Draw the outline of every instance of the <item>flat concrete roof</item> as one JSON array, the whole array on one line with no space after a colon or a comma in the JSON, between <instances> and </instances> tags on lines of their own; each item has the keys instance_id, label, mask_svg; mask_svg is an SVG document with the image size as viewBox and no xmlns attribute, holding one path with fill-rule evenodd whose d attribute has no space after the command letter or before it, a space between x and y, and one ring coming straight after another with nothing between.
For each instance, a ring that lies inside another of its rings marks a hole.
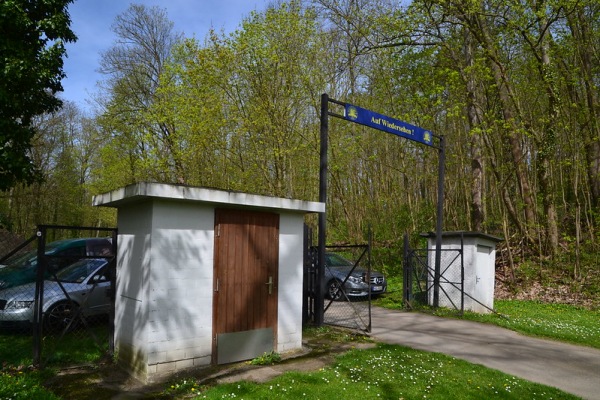
<instances>
[{"instance_id":1,"label":"flat concrete roof","mask_svg":"<svg viewBox=\"0 0 600 400\"><path fill-rule=\"evenodd\" d=\"M297 212L325 212L325 203L266 196L260 195L190 186L158 183L140 182L102 194L94 196L92 202L94 206L118 207L152 199L176 200L208 203L225 206L240 206L267 209L283 210Z\"/></svg>"},{"instance_id":2,"label":"flat concrete roof","mask_svg":"<svg viewBox=\"0 0 600 400\"><path fill-rule=\"evenodd\" d=\"M480 238L490 240L496 242L500 242L505 240L499 237L476 231L443 231L442 234L442 238L453 238L457 237L472 238ZM425 233L421 233L420 236L427 238L436 238L436 232L427 232Z\"/></svg>"}]
</instances>

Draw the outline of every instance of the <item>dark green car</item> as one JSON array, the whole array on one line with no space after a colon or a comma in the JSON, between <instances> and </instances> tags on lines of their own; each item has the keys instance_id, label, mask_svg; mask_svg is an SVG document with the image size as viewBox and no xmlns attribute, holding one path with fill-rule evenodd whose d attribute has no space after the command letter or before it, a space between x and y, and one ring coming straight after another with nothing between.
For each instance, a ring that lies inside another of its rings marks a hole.
<instances>
[{"instance_id":1,"label":"dark green car","mask_svg":"<svg viewBox=\"0 0 600 400\"><path fill-rule=\"evenodd\" d=\"M112 243L110 238L80 238L78 239L68 239L56 241L47 244L45 254L50 257L48 261L48 270L56 272L82 258L87 257L104 257L112 255ZM37 269L37 251L33 251L11 258L6 264L6 266L0 269L0 289L4 289L36 281ZM50 278L50 274L47 270L45 278Z\"/></svg>"}]
</instances>

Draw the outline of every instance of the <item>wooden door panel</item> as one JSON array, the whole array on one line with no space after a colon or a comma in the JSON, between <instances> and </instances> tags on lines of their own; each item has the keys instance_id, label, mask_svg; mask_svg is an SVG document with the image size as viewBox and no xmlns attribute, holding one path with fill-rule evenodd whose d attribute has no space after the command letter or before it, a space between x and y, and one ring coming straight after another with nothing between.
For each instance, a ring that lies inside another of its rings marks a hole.
<instances>
[{"instance_id":1,"label":"wooden door panel","mask_svg":"<svg viewBox=\"0 0 600 400\"><path fill-rule=\"evenodd\" d=\"M215 225L215 265L214 269L216 285L214 294L213 327L215 338L222 334L272 328L275 336L277 323L277 294L279 215L271 213L242 211L225 209L216 210ZM270 289L268 284L270 277L273 283Z\"/></svg>"}]
</instances>

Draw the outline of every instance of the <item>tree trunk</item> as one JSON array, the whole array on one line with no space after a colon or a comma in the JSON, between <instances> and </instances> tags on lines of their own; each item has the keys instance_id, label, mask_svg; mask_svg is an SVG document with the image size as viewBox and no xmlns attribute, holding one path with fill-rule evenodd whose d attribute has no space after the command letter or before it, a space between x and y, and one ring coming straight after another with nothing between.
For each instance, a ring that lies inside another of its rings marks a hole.
<instances>
[{"instance_id":1,"label":"tree trunk","mask_svg":"<svg viewBox=\"0 0 600 400\"><path fill-rule=\"evenodd\" d=\"M584 143L587 167L587 177L591 194L593 206L596 207L600 206L600 123L598 117L600 114L600 101L599 101L593 74L595 53L592 41L592 35L589 23L584 14L584 10L580 8L575 12L567 15L567 20L573 36L573 41L575 45L581 72L582 86L584 89L585 103L580 105L583 112L583 119L580 123L585 137Z\"/></svg>"},{"instance_id":2,"label":"tree trunk","mask_svg":"<svg viewBox=\"0 0 600 400\"><path fill-rule=\"evenodd\" d=\"M471 133L470 149L471 153L471 222L473 231L482 231L485 218L483 203L483 159L482 152L483 142L481 136L484 132L477 132L483 119L476 89L475 75L471 72L465 77L467 94L467 111ZM465 29L464 34L465 38L464 53L467 68L471 69L474 65L474 51L472 38L469 31Z\"/></svg>"},{"instance_id":3,"label":"tree trunk","mask_svg":"<svg viewBox=\"0 0 600 400\"><path fill-rule=\"evenodd\" d=\"M549 51L550 39L547 19L543 17L539 22L539 40L531 41L531 43L539 43L539 49L532 45L532 52L538 52L536 58L541 79L544 83L547 96L547 116L546 121L543 125L541 135L536 135L538 164L537 162L537 171L541 198L544 209L545 220L545 248L547 254L553 255L557 252L559 239L555 201L550 180L550 164L555 155L556 139L556 127L558 126L559 110L558 88L556 82L555 75L552 69Z\"/></svg>"}]
</instances>

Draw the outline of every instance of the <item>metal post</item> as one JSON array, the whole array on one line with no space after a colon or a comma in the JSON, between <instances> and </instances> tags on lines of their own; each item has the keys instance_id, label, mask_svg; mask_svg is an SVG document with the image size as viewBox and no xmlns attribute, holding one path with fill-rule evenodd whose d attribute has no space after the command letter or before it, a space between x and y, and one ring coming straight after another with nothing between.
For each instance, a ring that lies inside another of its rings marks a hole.
<instances>
[{"instance_id":1,"label":"metal post","mask_svg":"<svg viewBox=\"0 0 600 400\"><path fill-rule=\"evenodd\" d=\"M441 254L443 218L444 185L445 163L445 141L443 137L439 137L440 143L439 157L438 174L438 188L437 211L436 234L435 272L434 277L434 286L433 307L439 307L439 299L441 267Z\"/></svg>"},{"instance_id":2,"label":"metal post","mask_svg":"<svg viewBox=\"0 0 600 400\"><path fill-rule=\"evenodd\" d=\"M109 343L109 347L108 351L111 356L114 356L115 350L115 318L116 296L117 289L116 280L116 274L118 259L118 232L116 229L112 231L112 251L113 257L109 264L110 271L109 275L111 284L110 287L110 301L111 303L109 313L109 330L108 335Z\"/></svg>"},{"instance_id":3,"label":"metal post","mask_svg":"<svg viewBox=\"0 0 600 400\"><path fill-rule=\"evenodd\" d=\"M460 253L461 261L461 315L464 314L464 295L465 297L464 288L465 273L464 266L464 232L461 232L460 238L461 242L460 250L461 254Z\"/></svg>"},{"instance_id":4,"label":"metal post","mask_svg":"<svg viewBox=\"0 0 600 400\"><path fill-rule=\"evenodd\" d=\"M411 289L410 277L409 252L409 237L407 232L404 236L403 257L404 264L403 271L403 293L404 307L407 308L409 307L410 295L410 287Z\"/></svg>"},{"instance_id":5,"label":"metal post","mask_svg":"<svg viewBox=\"0 0 600 400\"><path fill-rule=\"evenodd\" d=\"M373 238L373 233L371 224L369 224L368 231L368 267L367 280L369 284L368 297L369 302L368 313L368 323L367 332L371 332L372 328L372 296L371 289L372 291L371 284L372 262L371 253Z\"/></svg>"},{"instance_id":6,"label":"metal post","mask_svg":"<svg viewBox=\"0 0 600 400\"><path fill-rule=\"evenodd\" d=\"M326 234L326 210L319 213L318 226L319 224L318 241L318 264L315 288L315 326L322 326L324 321L324 288L323 284L324 278L325 256ZM320 174L319 197L320 202L326 204L327 200L328 158L328 104L329 100L328 96L325 92L321 97L320 135Z\"/></svg>"},{"instance_id":7,"label":"metal post","mask_svg":"<svg viewBox=\"0 0 600 400\"><path fill-rule=\"evenodd\" d=\"M36 285L34 301L33 341L33 365L39 367L41 362L42 342L43 310L44 275L47 267L47 261L45 255L45 250L46 228L43 226L39 226L37 234L38 238L37 257Z\"/></svg>"}]
</instances>

